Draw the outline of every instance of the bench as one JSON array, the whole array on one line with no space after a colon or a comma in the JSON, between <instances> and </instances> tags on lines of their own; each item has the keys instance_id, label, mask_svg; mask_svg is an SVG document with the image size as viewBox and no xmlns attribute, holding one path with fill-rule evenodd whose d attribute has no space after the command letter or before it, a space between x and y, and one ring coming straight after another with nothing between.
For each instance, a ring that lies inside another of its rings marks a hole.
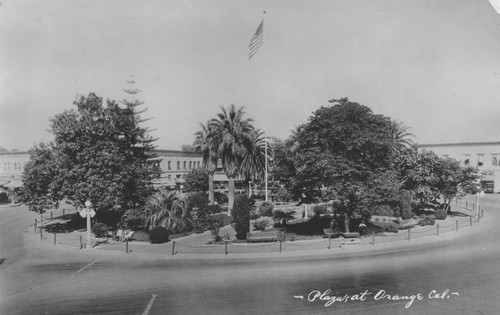
<instances>
[{"instance_id":1,"label":"bench","mask_svg":"<svg viewBox=\"0 0 500 315\"><path fill-rule=\"evenodd\" d=\"M348 233L342 233L342 236L347 239L354 238L359 238L360 234L357 232L352 232Z\"/></svg>"},{"instance_id":2,"label":"bench","mask_svg":"<svg viewBox=\"0 0 500 315\"><path fill-rule=\"evenodd\" d=\"M340 245L341 248L345 248L349 246L356 245L361 245L361 240L356 238L343 238Z\"/></svg>"},{"instance_id":3,"label":"bench","mask_svg":"<svg viewBox=\"0 0 500 315\"><path fill-rule=\"evenodd\" d=\"M261 232L251 232L253 233L248 232L247 235L247 242L271 242L278 241L278 231L263 231Z\"/></svg>"},{"instance_id":4,"label":"bench","mask_svg":"<svg viewBox=\"0 0 500 315\"><path fill-rule=\"evenodd\" d=\"M328 238L337 238L342 234L338 231L334 230L330 228L324 228L323 231L324 235Z\"/></svg>"}]
</instances>

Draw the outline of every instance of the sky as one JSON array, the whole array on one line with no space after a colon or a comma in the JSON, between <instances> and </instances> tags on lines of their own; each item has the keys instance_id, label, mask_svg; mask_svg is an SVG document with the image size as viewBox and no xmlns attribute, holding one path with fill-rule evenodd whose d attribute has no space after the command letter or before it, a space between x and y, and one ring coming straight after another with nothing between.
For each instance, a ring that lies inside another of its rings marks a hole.
<instances>
[{"instance_id":1,"label":"sky","mask_svg":"<svg viewBox=\"0 0 500 315\"><path fill-rule=\"evenodd\" d=\"M321 106L329 106L328 100L345 97L371 108L375 112L405 123L420 144L436 143L500 141L500 16L487 0L250 0L152 0L48 1L0 0L0 148L27 150L36 144L53 140L49 130L51 117L72 108L76 96L94 92L105 99L121 100L129 96L122 90L129 87L126 81L133 78L148 111L142 115L151 119L143 124L151 129L158 148L177 150L183 145L192 143L199 124L216 116L222 106L245 106L246 116L254 119L254 125L268 135L286 139L298 125L306 123L311 114ZM248 59L248 45L261 20L264 20L264 43L252 60Z\"/></svg>"}]
</instances>

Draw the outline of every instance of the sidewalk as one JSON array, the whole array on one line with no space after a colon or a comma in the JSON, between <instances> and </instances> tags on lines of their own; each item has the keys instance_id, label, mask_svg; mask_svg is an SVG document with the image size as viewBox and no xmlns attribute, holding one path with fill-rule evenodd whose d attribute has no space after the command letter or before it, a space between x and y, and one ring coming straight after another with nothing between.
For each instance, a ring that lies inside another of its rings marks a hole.
<instances>
[{"instance_id":1,"label":"sidewalk","mask_svg":"<svg viewBox=\"0 0 500 315\"><path fill-rule=\"evenodd\" d=\"M410 230L401 230L397 233L385 233L381 235L360 237L361 245L351 245L341 248L342 238L329 240L324 238L280 242L260 243L236 243L208 244L213 240L209 231L202 233L176 238L165 244L154 244L138 241L122 242L110 240L91 238L94 251L104 253L114 253L131 257L166 257L178 259L183 258L241 257L275 256L279 257L302 256L351 252L381 251L393 248L406 248L423 244L440 242L449 239L461 237L472 232L479 225L474 218L472 227L470 227L470 217L473 213L470 209L466 210L458 205L452 205L452 211L460 211L464 216L449 217L445 220L437 220L434 226L416 227ZM86 244L86 231L78 231L53 235L43 230L41 238L39 233L35 235L32 225L31 236L43 244L78 250ZM219 231L222 236L229 234L231 239L235 239L235 230L230 226L225 226ZM52 213L53 218L44 224L57 222L61 209L56 213Z\"/></svg>"}]
</instances>

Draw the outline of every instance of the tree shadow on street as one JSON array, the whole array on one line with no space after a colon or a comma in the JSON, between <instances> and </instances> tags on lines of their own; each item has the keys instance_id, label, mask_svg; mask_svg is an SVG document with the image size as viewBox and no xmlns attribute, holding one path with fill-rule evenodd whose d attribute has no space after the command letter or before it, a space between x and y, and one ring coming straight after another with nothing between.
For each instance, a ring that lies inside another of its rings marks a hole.
<instances>
[{"instance_id":1,"label":"tree shadow on street","mask_svg":"<svg viewBox=\"0 0 500 315\"><path fill-rule=\"evenodd\" d=\"M49 223L44 225L45 230L50 233L69 233L74 231L81 230L86 228L86 220L78 214L67 214L69 215L62 216L57 219L56 222Z\"/></svg>"}]
</instances>

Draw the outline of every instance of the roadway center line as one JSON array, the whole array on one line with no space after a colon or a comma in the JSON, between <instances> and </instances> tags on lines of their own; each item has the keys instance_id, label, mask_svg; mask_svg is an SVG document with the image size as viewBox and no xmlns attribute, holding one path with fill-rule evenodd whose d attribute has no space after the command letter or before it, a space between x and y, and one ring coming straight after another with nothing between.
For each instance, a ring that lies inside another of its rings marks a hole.
<instances>
[{"instance_id":1,"label":"roadway center line","mask_svg":"<svg viewBox=\"0 0 500 315\"><path fill-rule=\"evenodd\" d=\"M94 264L99 261L99 260L100 259L96 260L82 268L76 272L75 273L75 274L80 272L88 268Z\"/></svg>"},{"instance_id":2,"label":"roadway center line","mask_svg":"<svg viewBox=\"0 0 500 315\"><path fill-rule=\"evenodd\" d=\"M142 314L143 315L147 315L149 312L153 304L155 299L158 294L152 294L152 297L149 302L146 308Z\"/></svg>"}]
</instances>

